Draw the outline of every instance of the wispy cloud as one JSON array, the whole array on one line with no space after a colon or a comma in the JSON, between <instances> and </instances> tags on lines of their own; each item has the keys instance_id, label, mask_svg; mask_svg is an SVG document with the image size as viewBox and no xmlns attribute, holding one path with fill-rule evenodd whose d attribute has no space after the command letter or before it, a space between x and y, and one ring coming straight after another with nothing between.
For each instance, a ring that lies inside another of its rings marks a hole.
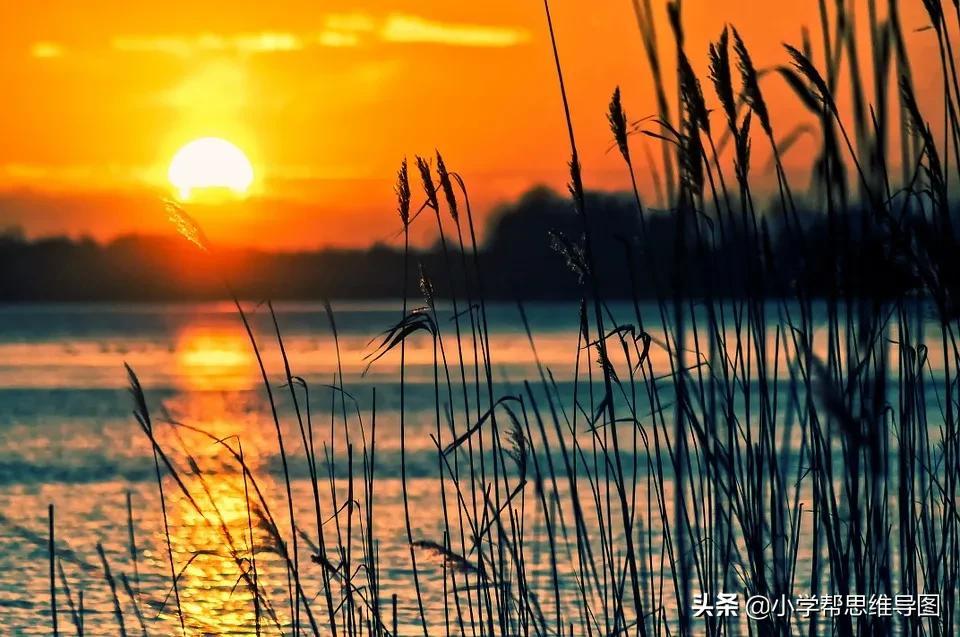
<instances>
[{"instance_id":1,"label":"wispy cloud","mask_svg":"<svg viewBox=\"0 0 960 637\"><path fill-rule=\"evenodd\" d=\"M68 190L97 190L105 187L122 188L139 185L156 183L155 168L140 166L130 166L115 164L100 165L92 164L76 164L54 165L30 163L1 163L0 168L0 190L15 189L34 189L47 191Z\"/></svg>"},{"instance_id":2,"label":"wispy cloud","mask_svg":"<svg viewBox=\"0 0 960 637\"><path fill-rule=\"evenodd\" d=\"M63 55L64 51L63 47L57 43L48 41L37 41L31 47L30 53L33 57L43 59L57 58Z\"/></svg>"},{"instance_id":3,"label":"wispy cloud","mask_svg":"<svg viewBox=\"0 0 960 637\"><path fill-rule=\"evenodd\" d=\"M322 47L344 48L361 46L373 42L396 44L429 44L462 47L508 47L522 44L530 39L530 33L523 28L438 21L410 14L392 14L379 18L366 13L334 13L326 15L322 30L311 32L269 31L227 34L208 32L190 35L177 34L121 35L113 38L108 45L117 52L158 54L180 57L189 57L205 54L225 54L246 55L293 52ZM63 44L50 41L38 41L31 46L30 53L34 58L54 58L63 56L66 50Z\"/></svg>"},{"instance_id":4,"label":"wispy cloud","mask_svg":"<svg viewBox=\"0 0 960 637\"><path fill-rule=\"evenodd\" d=\"M414 43L428 43L472 47L505 47L514 46L529 40L529 34L526 30L509 27L439 22L412 15L394 14L388 17L381 30L382 40L389 42Z\"/></svg>"},{"instance_id":5,"label":"wispy cloud","mask_svg":"<svg viewBox=\"0 0 960 637\"><path fill-rule=\"evenodd\" d=\"M360 37L356 33L344 31L328 30L318 34L316 38L316 43L325 47L353 47L360 45Z\"/></svg>"},{"instance_id":6,"label":"wispy cloud","mask_svg":"<svg viewBox=\"0 0 960 637\"><path fill-rule=\"evenodd\" d=\"M343 14L328 14L325 18L324 25L327 30L342 32L350 32L354 33L371 32L377 28L377 23L371 15L363 13L345 13Z\"/></svg>"},{"instance_id":7,"label":"wispy cloud","mask_svg":"<svg viewBox=\"0 0 960 637\"><path fill-rule=\"evenodd\" d=\"M112 39L113 48L120 51L161 53L180 56L187 56L205 52L257 53L295 51L304 48L304 42L298 34L285 32L261 32L227 35L206 33L195 36L123 36Z\"/></svg>"}]
</instances>

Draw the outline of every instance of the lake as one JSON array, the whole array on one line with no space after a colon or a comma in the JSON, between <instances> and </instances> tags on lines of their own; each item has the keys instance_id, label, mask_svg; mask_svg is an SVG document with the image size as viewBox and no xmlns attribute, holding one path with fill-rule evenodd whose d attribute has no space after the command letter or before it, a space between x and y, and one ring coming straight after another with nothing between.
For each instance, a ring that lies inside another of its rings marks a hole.
<instances>
[{"instance_id":1,"label":"lake","mask_svg":"<svg viewBox=\"0 0 960 637\"><path fill-rule=\"evenodd\" d=\"M142 553L138 567L141 591L155 603L170 592L151 444L134 419L124 362L137 371L151 408L219 437L239 436L247 460L275 496L282 498L277 438L252 349L234 307L229 302L191 305L55 305L8 307L0 310L0 595L5 629L16 634L49 634L49 592L46 537L48 503L55 503L58 544L77 560L63 562L74 596L85 590L86 634L116 634L111 597L102 577L95 547L101 541L113 569L134 577L128 542L126 496L130 492L136 540ZM364 374L371 339L399 319L399 303L334 304L345 387L356 398L368 427L372 417L372 387L377 387L377 478L378 534L390 539L403 531L399 483L398 356L387 356ZM438 508L437 454L429 435L434 429L433 354L429 339L420 338L407 348L409 497L416 537L441 539L442 516ZM310 397L329 443L331 391L323 387L337 382L338 366L329 320L321 304L287 304L276 307L285 345L295 373L315 387ZM205 618L221 627L252 628L249 597L236 592L236 565L209 556L195 561L184 575L181 594L199 628ZM297 425L283 389L283 366L266 307L251 306L252 319L284 416L281 424L290 449L294 492L304 520L312 515L310 482ZM215 502L232 525L246 526L242 477L221 448L205 439L169 427L157 436L176 449L187 449L212 477ZM506 388L536 377L537 369L516 307L503 305L490 307L491 348L496 352L495 372ZM555 367L559 378L572 376L566 364L576 356L577 306L560 304L528 307L530 322L536 326L541 362ZM175 492L169 512L173 544L182 566L196 550L212 550L223 541ZM405 542L382 544L383 587L402 594L410 592L410 564ZM338 422L331 450L337 457L336 472L346 471ZM401 622L416 619L408 599L400 606ZM282 581L277 594L287 596Z\"/></svg>"},{"instance_id":2,"label":"lake","mask_svg":"<svg viewBox=\"0 0 960 637\"><path fill-rule=\"evenodd\" d=\"M255 610L230 544L242 553L254 537L262 586L274 615L262 618L265 635L290 626L289 587L276 539L262 523L266 513L250 509L252 485L222 442L242 448L245 462L269 504L280 532L289 537L283 466L276 429L251 343L232 303L161 305L16 305L0 309L0 610L6 635L51 634L47 505L55 504L56 544L64 575L57 574L60 630L72 631L70 604L76 609L83 591L85 635L116 635L115 602L96 549L99 542L112 572L127 630L138 631L138 612L154 634L179 633L153 447L136 420L124 362L136 371L145 393L158 440L185 476L194 502L184 496L167 472L163 480L170 542L179 575L177 593L191 634L249 634L255 631ZM373 505L381 603L388 609L396 593L401 634L417 634L419 620L404 520L401 478L399 349L394 349L367 369L381 333L400 319L400 303L333 303L340 357L327 313L321 304L279 304L275 311L292 375L302 378L310 392L296 386L302 410L308 406L320 475L323 526L328 543L361 542L366 529L349 505L351 493L363 510L363 468L376 473ZM427 620L437 630L476 610L444 587L445 574L458 566L434 548L444 544L445 514L457 518L457 494L438 480L441 471L465 470L463 463L441 468L435 438L450 444L449 413L470 413L472 422L480 416L470 380L484 364L474 358L469 320L462 318L463 375L471 389L464 394L451 310L443 307L436 320L446 341L437 349L426 333L411 337L405 351L406 469L412 538L423 543L416 551ZM532 348L516 305L496 304L488 308L490 351L497 395L535 397L571 418L575 374L598 368L578 350L579 312L576 303L525 306L536 349ZM317 553L317 513L301 425L294 410L278 341L267 306L245 303L278 407L297 524L301 580L320 620L322 567L310 558ZM562 530L532 513L524 535L528 584L540 592L546 611L553 588L548 545ZM573 569L562 567L559 598L575 607L582 596ZM656 329L649 354L654 370L669 365ZM644 510L653 498L650 484L636 479L632 497ZM623 450L628 473L647 462L641 454ZM435 376L435 356L447 361L453 389L447 389L444 374ZM615 303L610 312L622 321L632 321L633 307ZM596 456L598 435L585 431L582 444ZM659 321L656 305L644 305L641 312L650 325ZM583 512L588 527L604 523L595 508ZM591 412L604 408L582 392L579 398ZM538 506L533 489L523 495L532 512ZM640 536L660 542L656 529L639 530ZM668 503L673 491L668 477L662 488ZM772 308L771 339L776 339L776 308ZM375 436L375 459L363 453ZM517 473L516 467L504 467L500 480ZM463 432L463 415L457 417L456 433ZM943 369L932 352L931 369ZM626 446L638 450L637 435Z\"/></svg>"}]
</instances>

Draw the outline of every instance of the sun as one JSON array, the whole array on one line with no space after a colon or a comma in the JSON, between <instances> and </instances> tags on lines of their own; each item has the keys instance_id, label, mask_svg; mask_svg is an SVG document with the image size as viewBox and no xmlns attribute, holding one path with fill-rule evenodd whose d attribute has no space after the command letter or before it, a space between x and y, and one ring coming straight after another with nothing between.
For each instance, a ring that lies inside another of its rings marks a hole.
<instances>
[{"instance_id":1,"label":"sun","mask_svg":"<svg viewBox=\"0 0 960 637\"><path fill-rule=\"evenodd\" d=\"M225 139L213 137L204 137L187 143L176 153L171 161L168 172L168 178L171 184L178 192L181 199L186 200L203 191L214 192L222 192L227 191L237 196L244 196L249 190L254 178L253 168L248 158L240 148Z\"/></svg>"}]
</instances>

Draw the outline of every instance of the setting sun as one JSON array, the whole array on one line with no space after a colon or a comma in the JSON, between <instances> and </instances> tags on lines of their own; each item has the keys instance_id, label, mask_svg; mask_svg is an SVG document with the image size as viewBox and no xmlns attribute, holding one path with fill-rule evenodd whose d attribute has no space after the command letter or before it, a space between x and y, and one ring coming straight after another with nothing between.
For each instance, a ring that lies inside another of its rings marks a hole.
<instances>
[{"instance_id":1,"label":"setting sun","mask_svg":"<svg viewBox=\"0 0 960 637\"><path fill-rule=\"evenodd\" d=\"M205 137L191 142L182 147L174 156L170 164L168 175L171 185L175 187L181 199L189 199L196 191L209 190L227 190L237 195L245 195L252 184L254 176L252 165L242 150L232 143L221 138Z\"/></svg>"}]
</instances>

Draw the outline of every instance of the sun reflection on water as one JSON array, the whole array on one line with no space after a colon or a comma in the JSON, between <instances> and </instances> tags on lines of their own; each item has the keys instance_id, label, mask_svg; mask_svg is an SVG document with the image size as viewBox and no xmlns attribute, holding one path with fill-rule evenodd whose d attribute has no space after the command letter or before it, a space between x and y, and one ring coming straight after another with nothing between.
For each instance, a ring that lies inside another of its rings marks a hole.
<instances>
[{"instance_id":1,"label":"sun reflection on water","mask_svg":"<svg viewBox=\"0 0 960 637\"><path fill-rule=\"evenodd\" d=\"M255 632L258 604L254 604L254 589L260 589L259 606L262 634L275 634L285 624L285 609L273 608L268 600L284 600L286 591L285 569L268 515L260 505L258 491L269 499L274 489L272 479L262 467L261 450L246 437L250 423L238 418L224 417L204 420L200 431L188 428L175 428L169 432L179 449L178 464L184 470L180 476L190 493L190 498L181 492L174 480L169 482L168 512L171 544L179 576L180 603L188 630L195 634L242 634ZM228 341L203 336L188 342L193 345L185 357L198 365L208 362L247 365L232 356ZM173 626L179 622L171 599L165 612ZM217 409L209 398L202 401L204 410ZM225 415L229 415L229 406L222 404ZM200 344L215 344L205 350Z\"/></svg>"},{"instance_id":2,"label":"sun reflection on water","mask_svg":"<svg viewBox=\"0 0 960 637\"><path fill-rule=\"evenodd\" d=\"M256 379L256 360L249 343L239 330L232 330L221 327L215 328L193 327L184 330L178 335L175 353L175 362L178 374L188 389L201 390L245 389L251 386Z\"/></svg>"}]
</instances>

